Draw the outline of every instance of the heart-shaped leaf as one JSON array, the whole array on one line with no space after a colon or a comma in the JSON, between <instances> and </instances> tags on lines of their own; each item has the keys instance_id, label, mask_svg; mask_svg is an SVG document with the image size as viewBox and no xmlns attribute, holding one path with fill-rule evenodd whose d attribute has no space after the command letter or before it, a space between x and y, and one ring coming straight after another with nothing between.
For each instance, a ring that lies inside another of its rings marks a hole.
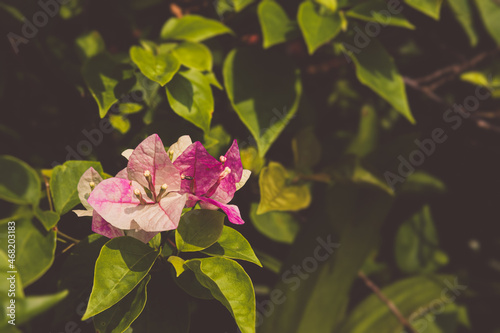
<instances>
[{"instance_id":1,"label":"heart-shaped leaf","mask_svg":"<svg viewBox=\"0 0 500 333\"><path fill-rule=\"evenodd\" d=\"M215 20L196 15L186 15L181 18L172 18L167 21L163 27L160 34L162 39L185 40L195 42L199 42L215 36L228 33L233 34L233 32L226 26L220 22Z\"/></svg>"},{"instance_id":2,"label":"heart-shaped leaf","mask_svg":"<svg viewBox=\"0 0 500 333\"><path fill-rule=\"evenodd\" d=\"M265 0L260 2L258 9L258 15L263 34L263 47L268 48L272 46L298 37L299 32L297 23L289 19L286 13L276 1L272 0Z\"/></svg>"},{"instance_id":3,"label":"heart-shaped leaf","mask_svg":"<svg viewBox=\"0 0 500 333\"><path fill-rule=\"evenodd\" d=\"M311 195L308 185L286 185L288 171L280 164L276 162L270 162L268 166L262 169L259 179L261 198L256 214L262 214L271 211L297 211L308 207L311 201Z\"/></svg>"},{"instance_id":4,"label":"heart-shaped leaf","mask_svg":"<svg viewBox=\"0 0 500 333\"><path fill-rule=\"evenodd\" d=\"M41 182L35 170L34 170L26 163L12 156L2 155L4 156L0 156L0 168L3 172L0 172L0 199L19 204L28 204L37 205L40 195Z\"/></svg>"},{"instance_id":5,"label":"heart-shaped leaf","mask_svg":"<svg viewBox=\"0 0 500 333\"><path fill-rule=\"evenodd\" d=\"M139 68L142 73L147 77L163 86L171 80L180 67L180 62L177 57L170 53L164 53L154 54L152 50L147 50L138 46L132 46L130 50L130 56L132 60Z\"/></svg>"},{"instance_id":6,"label":"heart-shaped leaf","mask_svg":"<svg viewBox=\"0 0 500 333\"><path fill-rule=\"evenodd\" d=\"M204 44L191 42L186 41L179 44L172 52L179 60L181 64L189 68L192 68L201 71L211 71L212 67L212 55L210 49L206 46Z\"/></svg>"},{"instance_id":7,"label":"heart-shaped leaf","mask_svg":"<svg viewBox=\"0 0 500 333\"><path fill-rule=\"evenodd\" d=\"M301 227L298 222L290 213L284 212L277 212L275 211L257 215L258 204L252 203L250 211L250 218L257 230L269 238L275 241L288 244L292 244Z\"/></svg>"}]
</instances>

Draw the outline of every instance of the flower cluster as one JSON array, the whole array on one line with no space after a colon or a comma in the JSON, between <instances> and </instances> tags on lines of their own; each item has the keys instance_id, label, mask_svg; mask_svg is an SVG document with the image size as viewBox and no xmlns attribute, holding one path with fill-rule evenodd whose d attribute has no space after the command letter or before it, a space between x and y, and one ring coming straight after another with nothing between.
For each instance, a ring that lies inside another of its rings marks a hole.
<instances>
[{"instance_id":1,"label":"flower cluster","mask_svg":"<svg viewBox=\"0 0 500 333\"><path fill-rule=\"evenodd\" d=\"M86 171L81 178L78 186L79 196L87 211L74 211L80 216L93 216L92 231L110 238L127 235L147 242L159 232L176 229L184 208L193 207L198 203L202 209L222 209L227 215L230 222L237 224L243 224L238 207L229 203L238 189L242 187L250 175L250 171L243 169L236 139L225 154L218 160L210 155L200 142L192 142L189 136L183 136L166 151L162 142L158 135L154 134L145 139L133 150L127 150L122 153L128 160L128 165L114 177L103 180L101 176L92 168Z\"/></svg>"}]
</instances>

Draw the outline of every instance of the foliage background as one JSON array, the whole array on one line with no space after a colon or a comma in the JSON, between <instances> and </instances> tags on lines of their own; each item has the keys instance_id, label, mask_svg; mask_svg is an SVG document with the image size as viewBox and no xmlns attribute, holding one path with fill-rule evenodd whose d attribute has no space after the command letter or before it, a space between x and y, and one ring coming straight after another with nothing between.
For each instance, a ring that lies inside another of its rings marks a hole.
<instances>
[{"instance_id":1,"label":"foliage background","mask_svg":"<svg viewBox=\"0 0 500 333\"><path fill-rule=\"evenodd\" d=\"M214 72L222 83L222 63L228 52L235 46L262 48L262 36L257 14L257 1L238 13L216 14L216 4L206 1L128 1L95 1L73 0L68 5L15 54L8 40L4 38L0 50L0 96L1 100L0 151L2 155L13 155L37 169L51 169L53 161L64 162L67 146L74 147L85 138L80 131L97 128L100 120L96 102L89 93L81 74L82 61L74 42L83 32L98 31L106 44L106 50L112 54L128 53L130 47L138 44L140 38L155 39L166 20L179 12L198 14L224 22L235 31L235 36L225 35L206 41L214 56ZM467 308L471 325L441 332L500 332L500 327L495 316L500 304L498 215L500 151L497 113L490 117L490 111L498 111L498 101L492 98L480 104L479 115L466 119L457 131L446 130L449 139L436 147L436 151L420 168L444 182L447 192L438 194L426 192L408 196L398 196L382 229L376 261L385 265L370 277L382 287L409 276L396 264L394 243L399 226L424 204L430 204L440 248L450 260L437 272L459 276L467 287L467 292L456 301ZM390 124L380 135L381 151L397 142L403 134L411 133L427 139L434 128L443 126L442 117L448 106L437 103L421 91L406 86L409 104L416 122L415 126L393 112L389 105L356 79L354 65L342 54L334 54L331 41L310 56L301 34L267 51L292 60L300 70L304 93L298 113L271 147L266 156L268 161L278 161L288 168L294 168L291 140L301 128L311 125L322 147L322 161L313 169L318 173L335 168L347 144L357 131L361 107L372 104L381 122ZM415 30L387 27L376 37L393 57L401 75L410 78L417 78L453 64L462 64L477 55L495 50L500 30L487 31L476 7L472 5L473 28L478 38L478 45L472 46L447 1L443 6L440 19L436 20L405 4L402 13L416 26ZM104 136L102 144L94 147L88 159L100 161L108 174L114 174L124 167L124 160L118 155L125 149L133 147L148 134L158 133L165 143L175 141L180 135L189 134L195 140L205 140L201 130L175 114L164 99L154 113L154 120L148 124L143 122L144 111L129 116L131 127L124 135L117 130ZM285 261L295 251L302 252L300 239L293 245L275 243L257 231L249 219L250 203L259 201L258 177L254 175L248 185L234 199L247 223L239 229L255 248ZM332 204L328 185L319 182L312 185L313 202L308 209L295 213L300 219L299 239L322 228L329 218L323 209ZM225 91L213 90L215 101L212 126L222 125L229 136L243 142L248 141L249 133L232 108ZM236 331L233 320L223 307L214 303L201 303L192 326L193 333L208 327L214 332ZM0 25L3 37L12 31L19 33L21 25L15 13L28 17L41 9L35 2L0 1ZM461 80L458 73L433 92L449 103L460 103L474 92L475 86ZM65 254L60 254L63 246L58 244L55 263L43 277L25 290L26 294L52 293L57 290L57 281ZM58 227L79 240L89 234L89 224L68 213L60 220ZM244 265L255 284L272 287L280 277L266 270ZM27 324L24 330L33 332L50 331L55 309ZM358 278L350 291L349 310L372 292ZM498 52L466 70L484 69L484 73L495 75L490 66L498 66ZM295 19L299 1L281 1L290 19ZM9 217L15 209L14 205L0 201L1 217ZM396 149L387 157L388 163L396 163L401 151ZM494 1L492 15L500 15L500 8ZM319 316L328 316L329 309L323 309ZM279 110L291 105L275 105ZM349 24L345 34L353 33ZM480 244L476 251L471 244ZM81 327L90 331L91 325Z\"/></svg>"}]
</instances>

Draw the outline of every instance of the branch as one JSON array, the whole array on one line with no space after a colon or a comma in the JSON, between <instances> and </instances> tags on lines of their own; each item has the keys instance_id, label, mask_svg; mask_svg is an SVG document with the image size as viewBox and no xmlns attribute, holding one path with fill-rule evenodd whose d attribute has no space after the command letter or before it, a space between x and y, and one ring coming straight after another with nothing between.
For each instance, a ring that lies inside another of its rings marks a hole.
<instances>
[{"instance_id":1,"label":"branch","mask_svg":"<svg viewBox=\"0 0 500 333\"><path fill-rule=\"evenodd\" d=\"M401 313L394 303L383 294L378 286L371 280L361 271L359 270L358 275L365 283L377 296L381 301L385 303L392 313L396 316L399 321L409 332L414 333L418 333L418 331L413 328L409 322Z\"/></svg>"}]
</instances>

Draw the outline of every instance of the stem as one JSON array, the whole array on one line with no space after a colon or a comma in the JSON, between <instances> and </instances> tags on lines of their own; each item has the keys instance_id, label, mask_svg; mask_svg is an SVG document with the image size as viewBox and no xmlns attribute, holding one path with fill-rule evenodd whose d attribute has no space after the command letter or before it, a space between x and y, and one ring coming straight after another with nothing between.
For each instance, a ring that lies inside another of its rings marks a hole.
<instances>
[{"instance_id":1,"label":"stem","mask_svg":"<svg viewBox=\"0 0 500 333\"><path fill-rule=\"evenodd\" d=\"M378 286L371 280L361 271L359 270L358 275L365 283L377 296L380 300L386 304L386 305L397 318L402 325L408 330L412 333L418 333L411 325L408 320L404 317L394 303L383 294Z\"/></svg>"},{"instance_id":2,"label":"stem","mask_svg":"<svg viewBox=\"0 0 500 333\"><path fill-rule=\"evenodd\" d=\"M50 186L48 180L46 176L42 174L42 178L43 177L46 189L47 195L49 206L51 211L54 211L54 209L51 197L50 190Z\"/></svg>"},{"instance_id":3,"label":"stem","mask_svg":"<svg viewBox=\"0 0 500 333\"><path fill-rule=\"evenodd\" d=\"M79 240L72 237L64 233L58 229L56 228L53 229L57 232L57 234L66 238L76 244L79 243Z\"/></svg>"}]
</instances>

